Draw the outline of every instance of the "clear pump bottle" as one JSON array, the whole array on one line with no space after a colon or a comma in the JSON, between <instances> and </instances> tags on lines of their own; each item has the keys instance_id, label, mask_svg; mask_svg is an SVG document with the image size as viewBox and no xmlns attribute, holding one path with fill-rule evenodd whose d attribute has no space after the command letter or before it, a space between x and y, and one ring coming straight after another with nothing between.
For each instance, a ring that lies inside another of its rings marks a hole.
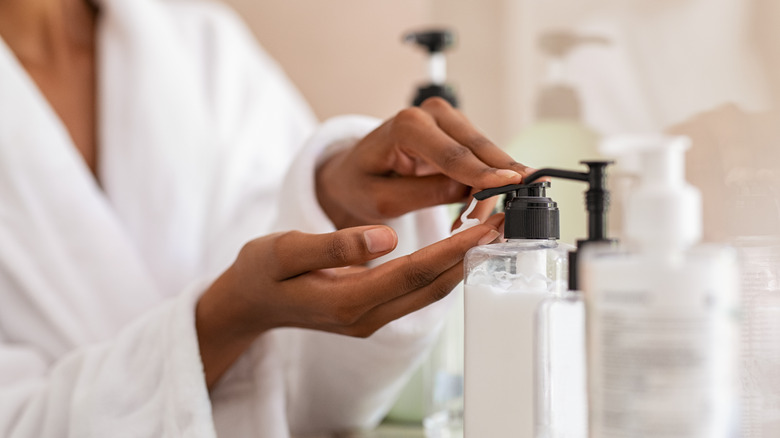
<instances>
[{"instance_id":1,"label":"clear pump bottle","mask_svg":"<svg viewBox=\"0 0 780 438\"><path fill-rule=\"evenodd\" d=\"M580 277L586 302L588 374L589 430L591 438L656 437L695 438L729 438L737 436L737 333L738 277L734 252L726 247L697 245L701 234L701 210L699 192L684 180L684 153L689 143L686 138L639 137L618 139L624 151L639 155L641 168L638 186L633 191L626 206L625 235L628 245L623 251L586 251L582 261Z\"/></svg>"},{"instance_id":2,"label":"clear pump bottle","mask_svg":"<svg viewBox=\"0 0 780 438\"><path fill-rule=\"evenodd\" d=\"M534 315L540 302L552 293L566 290L568 245L558 245L559 223L557 204L545 195L550 182L511 186L508 191L505 206L505 232L506 242L476 247L468 252L465 259L464 297L465 305L464 436L468 438L532 436L534 427ZM492 192L481 192L486 197L504 193L505 187Z\"/></svg>"},{"instance_id":3,"label":"clear pump bottle","mask_svg":"<svg viewBox=\"0 0 780 438\"><path fill-rule=\"evenodd\" d=\"M766 182L750 177L733 182L730 195L730 211L732 244L736 249L740 266L742 315L741 346L741 414L742 438L767 438L777 436L780 430L780 338L780 256L780 207L776 193Z\"/></svg>"},{"instance_id":4,"label":"clear pump bottle","mask_svg":"<svg viewBox=\"0 0 780 438\"><path fill-rule=\"evenodd\" d=\"M580 197L581 209L587 212L587 239L577 240L577 249L568 253L568 290L556 291L542 301L536 315L535 384L535 438L587 438L587 416L585 334L585 307L577 275L578 253L585 248L602 247L611 248L616 241L607 238L607 215L609 203L606 168L612 162L602 161L583 161L589 168L587 172L564 171L557 169L543 169L527 177L529 181L544 176L551 176L588 183L588 190Z\"/></svg>"}]
</instances>

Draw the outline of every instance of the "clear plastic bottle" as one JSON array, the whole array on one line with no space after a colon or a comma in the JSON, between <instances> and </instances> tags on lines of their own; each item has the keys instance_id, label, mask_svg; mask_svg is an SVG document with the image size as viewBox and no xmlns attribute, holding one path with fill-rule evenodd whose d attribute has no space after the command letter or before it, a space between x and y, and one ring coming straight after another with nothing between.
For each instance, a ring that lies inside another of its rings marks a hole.
<instances>
[{"instance_id":1,"label":"clear plastic bottle","mask_svg":"<svg viewBox=\"0 0 780 438\"><path fill-rule=\"evenodd\" d=\"M469 438L532 436L534 428L534 341L535 337L534 316L541 301L551 294L567 290L567 254L570 246L558 244L558 211L554 202L546 196L545 190L551 183L545 182L526 185L508 195L506 203L505 242L472 248L466 255L464 288L465 316L465 346L464 437Z\"/></svg>"},{"instance_id":2,"label":"clear plastic bottle","mask_svg":"<svg viewBox=\"0 0 780 438\"><path fill-rule=\"evenodd\" d=\"M766 235L762 236L745 236L734 239L734 245L737 250L741 271L741 289L742 319L741 344L742 438L765 438L776 437L780 432L780 235Z\"/></svg>"},{"instance_id":3,"label":"clear plastic bottle","mask_svg":"<svg viewBox=\"0 0 780 438\"><path fill-rule=\"evenodd\" d=\"M685 182L683 157L689 141L683 138L642 137L633 139L615 139L626 143L625 147L640 155L641 171L639 181L626 206L625 233L628 244L624 251L593 251L584 253L581 277L587 312L589 434L591 438L672 437L677 438L734 438L737 432L738 294L738 274L734 251L726 247L697 245L701 235L701 205L699 192Z\"/></svg>"},{"instance_id":4,"label":"clear plastic bottle","mask_svg":"<svg viewBox=\"0 0 780 438\"><path fill-rule=\"evenodd\" d=\"M777 437L780 430L780 208L776 192L764 181L745 175L730 182L729 205L730 232L740 265L742 320L740 361L742 438L762 438ZM755 170L752 175L758 174L760 170Z\"/></svg>"},{"instance_id":5,"label":"clear plastic bottle","mask_svg":"<svg viewBox=\"0 0 780 438\"><path fill-rule=\"evenodd\" d=\"M587 211L587 238L577 240L577 250L568 253L568 291L555 291L542 301L536 315L535 382L535 438L585 438L587 434L587 400L585 362L585 310L578 279L578 251L596 246L611 248L615 241L607 237L607 221L610 195L608 189L606 169L610 162L600 161L585 161L589 172L581 173L556 169L543 169L528 178L544 175L588 183L588 189L581 198L581 209Z\"/></svg>"},{"instance_id":6,"label":"clear plastic bottle","mask_svg":"<svg viewBox=\"0 0 780 438\"><path fill-rule=\"evenodd\" d=\"M574 291L556 291L552 296L547 298L540 304L536 317L536 343L535 392L536 416L534 438L585 438L587 434L587 409L585 359L585 311L581 293Z\"/></svg>"}]
</instances>

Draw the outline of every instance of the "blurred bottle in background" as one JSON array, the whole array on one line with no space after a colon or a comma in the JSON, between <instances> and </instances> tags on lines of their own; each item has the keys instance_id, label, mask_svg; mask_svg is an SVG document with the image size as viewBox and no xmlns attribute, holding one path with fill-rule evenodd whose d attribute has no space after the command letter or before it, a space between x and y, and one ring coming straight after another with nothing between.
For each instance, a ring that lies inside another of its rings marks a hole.
<instances>
[{"instance_id":1,"label":"blurred bottle in background","mask_svg":"<svg viewBox=\"0 0 780 438\"><path fill-rule=\"evenodd\" d=\"M535 168L551 167L569 169L579 167L581 161L601 158L598 150L599 134L583 122L583 103L579 93L568 78L565 63L568 55L582 45L605 45L609 42L602 37L591 35L582 35L567 31L551 31L541 34L538 40L539 49L548 57L547 73L536 97L534 112L534 122L520 131L516 138L508 144L506 151L518 161ZM587 221L582 207L584 200L583 189L580 183L563 180L556 183L555 198L561 213L561 242L572 244L587 233Z\"/></svg>"}]
</instances>

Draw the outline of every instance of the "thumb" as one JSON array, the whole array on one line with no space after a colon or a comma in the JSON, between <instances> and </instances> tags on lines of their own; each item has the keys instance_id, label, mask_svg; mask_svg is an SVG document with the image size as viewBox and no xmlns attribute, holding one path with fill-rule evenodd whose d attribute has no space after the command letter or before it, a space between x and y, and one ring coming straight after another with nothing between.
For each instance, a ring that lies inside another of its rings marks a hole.
<instances>
[{"instance_id":1,"label":"thumb","mask_svg":"<svg viewBox=\"0 0 780 438\"><path fill-rule=\"evenodd\" d=\"M277 268L278 278L283 279L294 277L311 271L332 268L363 264L371 260L386 254L395 249L397 242L397 236L392 228L385 226L361 226L348 228L325 234L311 234L294 231L279 235L275 244L275 258L278 264Z\"/></svg>"}]
</instances>

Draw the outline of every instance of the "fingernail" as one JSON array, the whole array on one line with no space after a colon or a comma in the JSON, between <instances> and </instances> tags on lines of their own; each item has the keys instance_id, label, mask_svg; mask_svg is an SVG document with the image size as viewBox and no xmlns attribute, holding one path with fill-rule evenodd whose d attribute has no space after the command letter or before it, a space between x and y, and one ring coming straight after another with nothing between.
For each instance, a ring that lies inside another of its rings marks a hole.
<instances>
[{"instance_id":1,"label":"fingernail","mask_svg":"<svg viewBox=\"0 0 780 438\"><path fill-rule=\"evenodd\" d=\"M509 179L515 179L521 176L520 175L520 174L514 171L507 169L500 169L496 171L496 175Z\"/></svg>"},{"instance_id":2,"label":"fingernail","mask_svg":"<svg viewBox=\"0 0 780 438\"><path fill-rule=\"evenodd\" d=\"M393 248L395 244L395 236L393 232L386 228L375 228L364 231L363 235L367 248L370 253L376 253L385 252Z\"/></svg>"},{"instance_id":3,"label":"fingernail","mask_svg":"<svg viewBox=\"0 0 780 438\"><path fill-rule=\"evenodd\" d=\"M500 236L499 232L495 230L491 230L483 236L478 242L478 245L484 245L489 243L493 241Z\"/></svg>"}]
</instances>

